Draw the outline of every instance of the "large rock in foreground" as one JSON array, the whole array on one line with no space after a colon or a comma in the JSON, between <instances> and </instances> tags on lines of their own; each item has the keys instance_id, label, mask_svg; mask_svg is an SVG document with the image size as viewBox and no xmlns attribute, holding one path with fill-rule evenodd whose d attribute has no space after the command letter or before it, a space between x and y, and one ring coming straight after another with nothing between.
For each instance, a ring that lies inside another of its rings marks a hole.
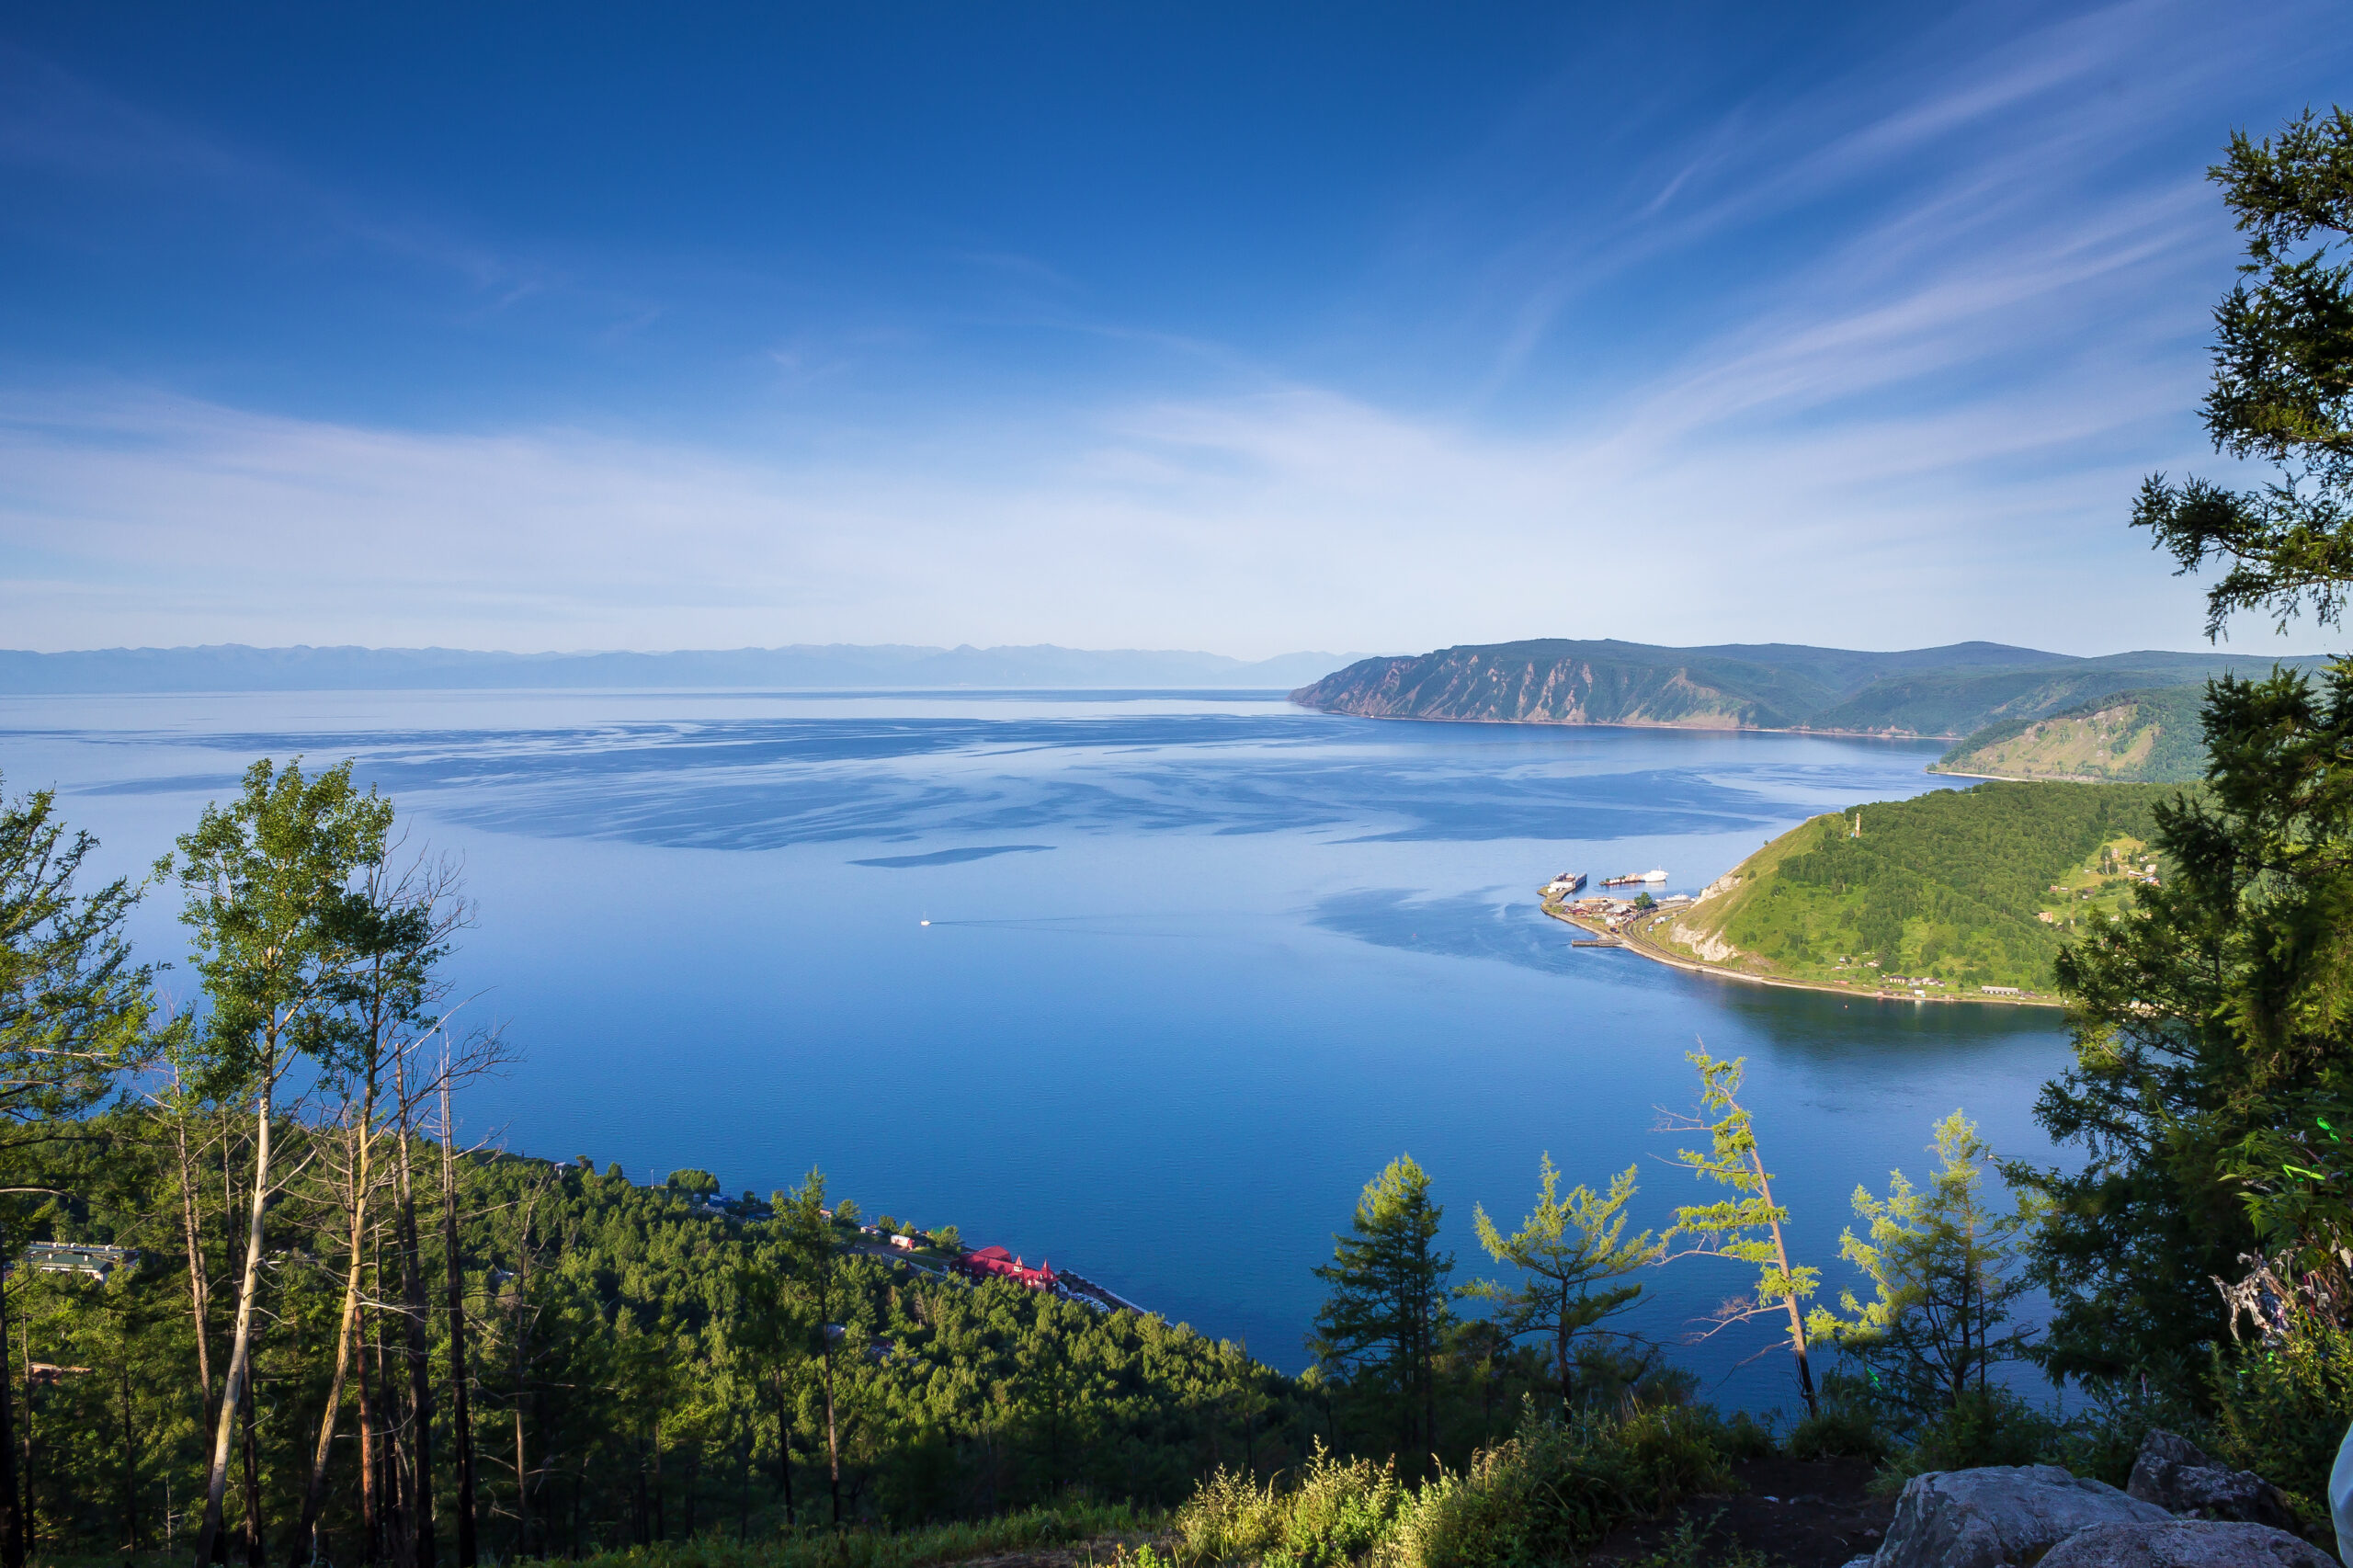
<instances>
[{"instance_id":1,"label":"large rock in foreground","mask_svg":"<svg viewBox=\"0 0 2353 1568\"><path fill-rule=\"evenodd\" d=\"M1916 1477L1905 1485L1883 1541L1870 1561L1874 1568L1993 1568L2033 1562L2066 1538L2097 1526L2122 1524L2161 1525L2174 1522L2164 1509L2099 1482L2078 1478L2057 1466L2040 1465L1932 1472Z\"/></svg>"},{"instance_id":2,"label":"large rock in foreground","mask_svg":"<svg viewBox=\"0 0 2353 1568\"><path fill-rule=\"evenodd\" d=\"M2177 1519L2164 1523L2122 1523L2096 1526L2074 1534L2040 1560L2040 1568L2337 1568L2335 1558L2286 1531L2253 1523Z\"/></svg>"},{"instance_id":3,"label":"large rock in foreground","mask_svg":"<svg viewBox=\"0 0 2353 1568\"><path fill-rule=\"evenodd\" d=\"M2181 1436L2161 1430L2152 1430L2139 1454L2126 1488L2130 1494L2183 1517L2248 1522L2292 1530L2295 1521L2279 1491L2253 1471L2230 1470Z\"/></svg>"}]
</instances>

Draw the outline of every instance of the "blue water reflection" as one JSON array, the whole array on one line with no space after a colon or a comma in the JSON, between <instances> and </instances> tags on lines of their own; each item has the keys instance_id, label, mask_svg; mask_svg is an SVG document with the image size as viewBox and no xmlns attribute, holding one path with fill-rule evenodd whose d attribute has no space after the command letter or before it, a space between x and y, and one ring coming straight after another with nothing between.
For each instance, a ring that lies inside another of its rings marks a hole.
<instances>
[{"instance_id":1,"label":"blue water reflection","mask_svg":"<svg viewBox=\"0 0 2353 1568\"><path fill-rule=\"evenodd\" d=\"M1858 1002L1706 981L1611 950L1571 949L1531 891L1553 871L1667 869L1690 891L1813 812L1929 789L1931 746L1780 735L1381 723L1315 715L1233 694L335 694L0 701L0 763L11 790L54 782L119 868L141 869L256 756L354 758L434 843L463 853L482 917L457 962L529 1059L475 1099L472 1119L521 1149L620 1161L638 1176L691 1164L762 1192L819 1164L865 1205L1075 1267L1126 1293L1295 1367L1320 1263L1366 1176L1402 1149L1432 1169L1465 1278L1477 1271L1472 1204L1509 1221L1527 1207L1540 1151L1583 1182L1642 1163L1645 1224L1697 1194L1669 1167L1660 1110L1688 1108L1688 1049L1747 1054L1758 1125L1804 1253L1832 1278L1849 1192L1901 1164L1918 1173L1932 1120L1964 1105L2006 1152L2040 1152L2028 1109L2065 1045L2048 1013ZM1692 1260L1659 1274L1643 1326L1665 1338L1744 1282L1739 1270ZM1768 1407L1790 1398L1780 1361L1738 1364L1766 1338L1682 1350L1724 1397ZM142 911L139 937L158 953L178 947L169 906Z\"/></svg>"}]
</instances>

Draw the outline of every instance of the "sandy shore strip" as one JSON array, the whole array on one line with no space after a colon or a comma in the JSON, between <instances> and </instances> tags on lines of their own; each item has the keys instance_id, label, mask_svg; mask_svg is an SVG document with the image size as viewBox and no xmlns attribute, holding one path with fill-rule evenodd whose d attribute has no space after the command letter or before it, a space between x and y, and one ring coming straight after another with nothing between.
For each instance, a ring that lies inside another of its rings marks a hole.
<instances>
[{"instance_id":1,"label":"sandy shore strip","mask_svg":"<svg viewBox=\"0 0 2353 1568\"><path fill-rule=\"evenodd\" d=\"M1555 903L1542 903L1543 913L1595 937L1613 938L1620 947L1659 963L1693 973L1767 986L1806 991L1830 995L1901 1003L1971 1004L2063 1009L2063 1002L2035 996L2012 997L1959 994L1938 995L1842 986L1759 975L1715 965L1668 951L1644 937L1638 926L1614 931L1580 920Z\"/></svg>"}]
</instances>

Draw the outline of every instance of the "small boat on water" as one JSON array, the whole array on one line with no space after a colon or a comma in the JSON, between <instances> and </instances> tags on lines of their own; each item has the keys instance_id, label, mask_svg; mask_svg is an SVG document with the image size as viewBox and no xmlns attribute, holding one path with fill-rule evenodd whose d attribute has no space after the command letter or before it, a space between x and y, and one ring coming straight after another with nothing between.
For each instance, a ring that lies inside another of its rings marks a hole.
<instances>
[{"instance_id":1,"label":"small boat on water","mask_svg":"<svg viewBox=\"0 0 2353 1568\"><path fill-rule=\"evenodd\" d=\"M1601 885L1607 887L1631 886L1650 883L1665 883L1668 879L1668 873L1663 869L1654 869L1642 873L1631 873L1617 877L1605 879Z\"/></svg>"}]
</instances>

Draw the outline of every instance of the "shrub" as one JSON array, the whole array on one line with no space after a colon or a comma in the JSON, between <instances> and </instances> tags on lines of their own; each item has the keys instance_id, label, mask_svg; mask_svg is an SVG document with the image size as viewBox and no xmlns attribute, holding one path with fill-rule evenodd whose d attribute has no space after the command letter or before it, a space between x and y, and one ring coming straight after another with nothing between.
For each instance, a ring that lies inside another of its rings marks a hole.
<instances>
[{"instance_id":1,"label":"shrub","mask_svg":"<svg viewBox=\"0 0 2353 1568\"><path fill-rule=\"evenodd\" d=\"M1179 1560L1194 1563L1250 1562L1269 1568L1323 1568L1363 1559L1376 1568L1500 1568L1526 1562L1573 1561L1626 1518L1659 1517L1691 1496L1730 1489L1722 1445L1735 1429L1751 1443L1763 1431L1753 1423L1725 1424L1707 1410L1671 1404L1563 1419L1531 1407L1513 1437L1476 1454L1464 1471L1445 1472L1414 1489L1400 1483L1392 1466L1365 1460L1339 1460L1320 1448L1289 1487L1220 1471L1173 1517Z\"/></svg>"},{"instance_id":2,"label":"shrub","mask_svg":"<svg viewBox=\"0 0 2353 1568\"><path fill-rule=\"evenodd\" d=\"M1500 1568L1507 1564L1573 1560L1628 1517L1658 1516L1695 1494L1729 1490L1731 1479L1715 1440L1722 1426L1711 1413L1688 1407L1664 1406L1568 1421L1530 1415L1513 1438L1478 1454L1465 1472L1445 1474L1420 1488L1379 1559L1383 1568Z\"/></svg>"},{"instance_id":3,"label":"shrub","mask_svg":"<svg viewBox=\"0 0 2353 1568\"><path fill-rule=\"evenodd\" d=\"M2111 1390L2095 1391L2093 1407L2072 1419L2059 1438L2052 1460L2077 1475L2123 1487L2150 1431L2159 1428L2179 1434L2211 1448L2214 1446L2205 1417L2179 1392L2180 1381L2166 1377L2144 1385L2137 1379Z\"/></svg>"},{"instance_id":4,"label":"shrub","mask_svg":"<svg viewBox=\"0 0 2353 1568\"><path fill-rule=\"evenodd\" d=\"M1409 1495L1391 1466L1362 1459L1342 1461L1327 1452L1320 1444L1288 1489L1275 1477L1263 1485L1222 1467L1173 1517L1180 1558L1195 1562L1255 1562L1267 1568L1324 1568L1363 1556L1388 1533Z\"/></svg>"},{"instance_id":5,"label":"shrub","mask_svg":"<svg viewBox=\"0 0 2353 1568\"><path fill-rule=\"evenodd\" d=\"M2306 1524L2317 1526L2327 1518L2327 1480L2337 1449L2353 1417L2353 1332L2301 1313L2272 1346L2244 1345L2214 1354L2212 1383L2217 1410L2213 1435L2221 1455L2234 1465L2253 1470L2279 1488Z\"/></svg>"},{"instance_id":6,"label":"shrub","mask_svg":"<svg viewBox=\"0 0 2353 1568\"><path fill-rule=\"evenodd\" d=\"M1911 1447L1897 1456L1892 1469L1899 1476L1986 1466L2012 1466L2051 1461L2060 1455L2063 1428L2054 1417L2005 1389L1992 1387L1968 1390L1954 1406L1920 1426Z\"/></svg>"},{"instance_id":7,"label":"shrub","mask_svg":"<svg viewBox=\"0 0 2353 1568\"><path fill-rule=\"evenodd\" d=\"M1888 1459L1896 1446L1886 1413L1872 1386L1863 1376L1842 1369L1832 1369L1821 1381L1817 1412L1799 1423L1790 1433L1785 1449L1791 1458L1810 1460L1834 1456L1858 1458L1879 1464Z\"/></svg>"}]
</instances>

